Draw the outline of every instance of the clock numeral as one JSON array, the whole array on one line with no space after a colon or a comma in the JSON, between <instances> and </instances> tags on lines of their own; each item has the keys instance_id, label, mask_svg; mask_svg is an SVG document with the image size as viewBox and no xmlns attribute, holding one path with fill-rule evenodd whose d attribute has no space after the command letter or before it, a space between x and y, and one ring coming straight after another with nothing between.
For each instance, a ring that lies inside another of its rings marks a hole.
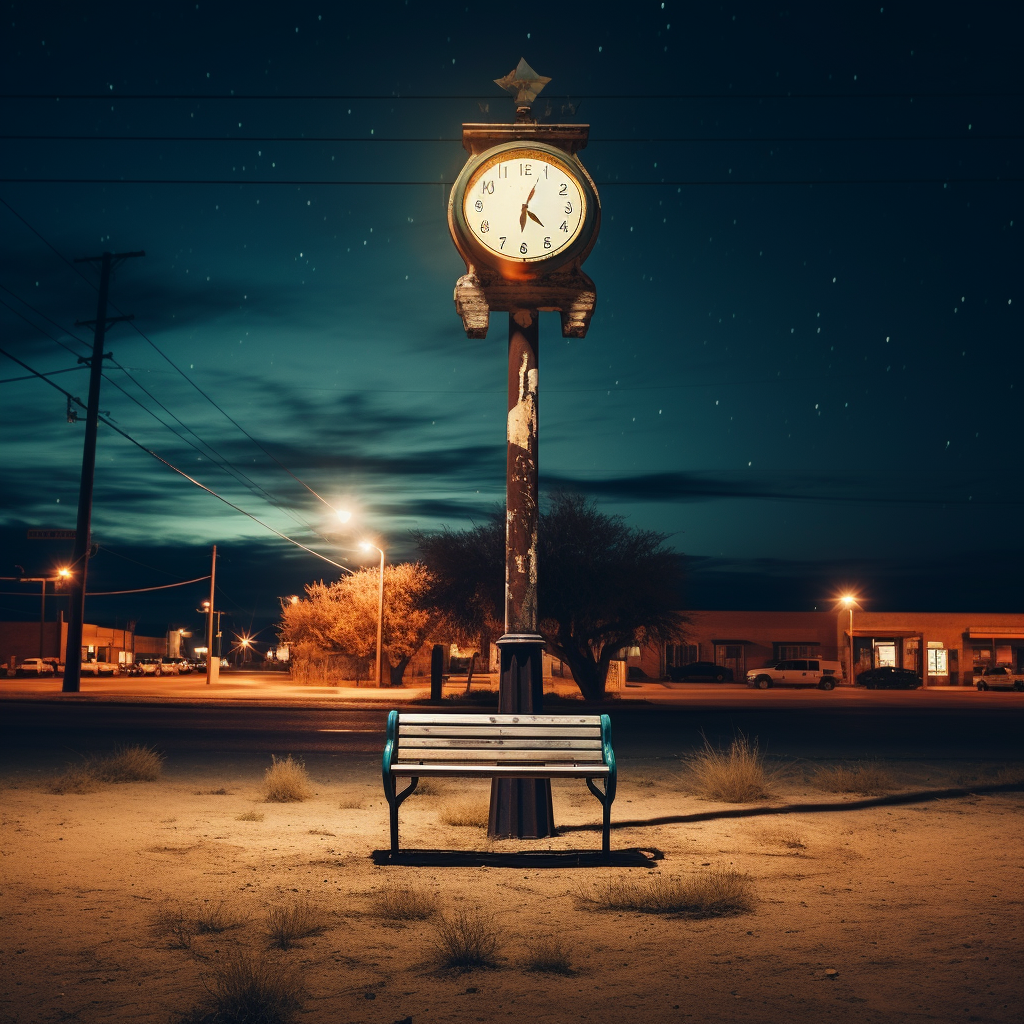
<instances>
[{"instance_id":1,"label":"clock numeral","mask_svg":"<svg viewBox=\"0 0 1024 1024\"><path fill-rule=\"evenodd\" d=\"M528 251L527 243L523 242L520 246L520 253L525 255Z\"/></svg>"},{"instance_id":2,"label":"clock numeral","mask_svg":"<svg viewBox=\"0 0 1024 1024\"><path fill-rule=\"evenodd\" d=\"M474 207L477 212L482 212L483 208L483 202L479 199L474 202Z\"/></svg>"},{"instance_id":3,"label":"clock numeral","mask_svg":"<svg viewBox=\"0 0 1024 1024\"><path fill-rule=\"evenodd\" d=\"M498 176L508 178L508 168L507 163L503 165L499 165L498 170Z\"/></svg>"},{"instance_id":4,"label":"clock numeral","mask_svg":"<svg viewBox=\"0 0 1024 1024\"><path fill-rule=\"evenodd\" d=\"M532 165L529 163L524 164L520 163L519 167L520 171L520 176L532 176Z\"/></svg>"},{"instance_id":5,"label":"clock numeral","mask_svg":"<svg viewBox=\"0 0 1024 1024\"><path fill-rule=\"evenodd\" d=\"M551 238L546 236L544 239L544 248L549 250L552 246Z\"/></svg>"},{"instance_id":6,"label":"clock numeral","mask_svg":"<svg viewBox=\"0 0 1024 1024\"><path fill-rule=\"evenodd\" d=\"M482 193L485 194L494 193L494 180L485 180L481 182L482 186Z\"/></svg>"},{"instance_id":7,"label":"clock numeral","mask_svg":"<svg viewBox=\"0 0 1024 1024\"><path fill-rule=\"evenodd\" d=\"M485 219L481 221L480 226L480 233L486 233L490 230L489 221Z\"/></svg>"},{"instance_id":8,"label":"clock numeral","mask_svg":"<svg viewBox=\"0 0 1024 1024\"><path fill-rule=\"evenodd\" d=\"M549 171L548 165L544 164L544 176L546 180L548 177L548 169Z\"/></svg>"},{"instance_id":9,"label":"clock numeral","mask_svg":"<svg viewBox=\"0 0 1024 1024\"><path fill-rule=\"evenodd\" d=\"M567 196L567 183L561 183L559 195L562 196Z\"/></svg>"},{"instance_id":10,"label":"clock numeral","mask_svg":"<svg viewBox=\"0 0 1024 1024\"><path fill-rule=\"evenodd\" d=\"M564 232L568 233L568 226L567 221L563 221L561 225L560 224L560 229Z\"/></svg>"},{"instance_id":11,"label":"clock numeral","mask_svg":"<svg viewBox=\"0 0 1024 1024\"><path fill-rule=\"evenodd\" d=\"M571 201L566 203L564 212L568 215L573 213L573 207Z\"/></svg>"},{"instance_id":12,"label":"clock numeral","mask_svg":"<svg viewBox=\"0 0 1024 1024\"><path fill-rule=\"evenodd\" d=\"M500 240L500 248L503 249L507 238L507 236L499 236Z\"/></svg>"}]
</instances>

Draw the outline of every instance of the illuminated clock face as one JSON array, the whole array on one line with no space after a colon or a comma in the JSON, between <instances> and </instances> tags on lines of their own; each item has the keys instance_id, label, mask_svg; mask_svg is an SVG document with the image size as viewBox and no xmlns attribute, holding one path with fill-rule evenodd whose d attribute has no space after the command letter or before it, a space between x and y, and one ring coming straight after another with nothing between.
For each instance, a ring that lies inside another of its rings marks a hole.
<instances>
[{"instance_id":1,"label":"illuminated clock face","mask_svg":"<svg viewBox=\"0 0 1024 1024\"><path fill-rule=\"evenodd\" d=\"M586 198L575 176L564 163L541 151L524 148L500 153L486 161L475 171L464 192L463 214L472 234L479 243L498 256L517 262L538 262L554 256L573 242L580 233L586 214Z\"/></svg>"}]
</instances>

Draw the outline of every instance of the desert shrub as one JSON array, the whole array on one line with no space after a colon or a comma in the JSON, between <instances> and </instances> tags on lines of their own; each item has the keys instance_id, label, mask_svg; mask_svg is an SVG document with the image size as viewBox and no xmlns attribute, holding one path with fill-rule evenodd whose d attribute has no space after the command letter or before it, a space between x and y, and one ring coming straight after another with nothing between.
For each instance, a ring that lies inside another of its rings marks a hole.
<instances>
[{"instance_id":1,"label":"desert shrub","mask_svg":"<svg viewBox=\"0 0 1024 1024\"><path fill-rule=\"evenodd\" d=\"M375 916L391 921L423 920L433 916L437 909L437 898L435 894L426 889L409 886L401 886L388 881L371 895L371 913Z\"/></svg>"},{"instance_id":2,"label":"desert shrub","mask_svg":"<svg viewBox=\"0 0 1024 1024\"><path fill-rule=\"evenodd\" d=\"M430 778L420 779L412 796L438 796L450 792L450 788L443 782L437 779Z\"/></svg>"},{"instance_id":3,"label":"desert shrub","mask_svg":"<svg viewBox=\"0 0 1024 1024\"><path fill-rule=\"evenodd\" d=\"M449 915L441 915L436 924L435 946L443 968L464 970L479 968L492 968L498 966L499 933L492 918L472 911L461 910Z\"/></svg>"},{"instance_id":4,"label":"desert shrub","mask_svg":"<svg viewBox=\"0 0 1024 1024\"><path fill-rule=\"evenodd\" d=\"M179 1024L288 1024L301 1007L303 990L297 975L269 962L266 958L246 953L239 953L218 965L207 985L208 997L204 1004L179 1017Z\"/></svg>"},{"instance_id":5,"label":"desert shrub","mask_svg":"<svg viewBox=\"0 0 1024 1024\"><path fill-rule=\"evenodd\" d=\"M588 892L582 890L576 895L581 904L603 910L631 911L641 913L682 915L695 918L709 918L745 912L753 909L755 897L753 883L748 875L729 869L714 869L687 876L670 876L656 875L645 878L617 878L598 885Z\"/></svg>"},{"instance_id":6,"label":"desert shrub","mask_svg":"<svg viewBox=\"0 0 1024 1024\"><path fill-rule=\"evenodd\" d=\"M94 792L102 787L89 761L67 765L65 769L51 780L47 788L48 792L59 795L70 794L84 794Z\"/></svg>"},{"instance_id":7,"label":"desert shrub","mask_svg":"<svg viewBox=\"0 0 1024 1024\"><path fill-rule=\"evenodd\" d=\"M492 705L496 706L498 701L498 690L482 689L480 690L472 690L468 693L463 692L447 694L443 697L443 701L479 705Z\"/></svg>"},{"instance_id":8,"label":"desert shrub","mask_svg":"<svg viewBox=\"0 0 1024 1024\"><path fill-rule=\"evenodd\" d=\"M732 803L749 802L771 796L775 773L768 768L756 741L739 734L726 750L714 747L705 739L704 748L686 757L684 779L694 793L705 798Z\"/></svg>"},{"instance_id":9,"label":"desert shrub","mask_svg":"<svg viewBox=\"0 0 1024 1024\"><path fill-rule=\"evenodd\" d=\"M487 828L489 813L489 798L482 794L469 793L453 797L443 802L439 807L438 816L442 823L452 826Z\"/></svg>"},{"instance_id":10,"label":"desert shrub","mask_svg":"<svg viewBox=\"0 0 1024 1024\"><path fill-rule=\"evenodd\" d=\"M263 797L266 802L301 802L313 796L312 783L302 762L295 760L290 754L281 760L272 755L272 764L266 771L262 786Z\"/></svg>"},{"instance_id":11,"label":"desert shrub","mask_svg":"<svg viewBox=\"0 0 1024 1024\"><path fill-rule=\"evenodd\" d=\"M875 762L854 766L838 765L818 768L815 772L812 781L819 788L828 792L847 792L868 795L880 795L890 792L898 786L892 771L884 765Z\"/></svg>"},{"instance_id":12,"label":"desert shrub","mask_svg":"<svg viewBox=\"0 0 1024 1024\"><path fill-rule=\"evenodd\" d=\"M198 934L218 934L237 927L242 923L233 917L224 910L223 902L212 908L203 908L195 915L194 920L195 929Z\"/></svg>"},{"instance_id":13,"label":"desert shrub","mask_svg":"<svg viewBox=\"0 0 1024 1024\"><path fill-rule=\"evenodd\" d=\"M563 944L552 938L537 939L532 942L524 962L525 968L531 971L568 976L575 974L571 956Z\"/></svg>"},{"instance_id":14,"label":"desert shrub","mask_svg":"<svg viewBox=\"0 0 1024 1024\"><path fill-rule=\"evenodd\" d=\"M94 760L92 764L96 776L101 782L114 783L124 783L136 781L155 781L161 776L163 765L163 755L152 748L140 745L118 745L111 755Z\"/></svg>"},{"instance_id":15,"label":"desert shrub","mask_svg":"<svg viewBox=\"0 0 1024 1024\"><path fill-rule=\"evenodd\" d=\"M240 821L258 822L263 821L265 817L264 813L253 809L251 809L236 816L235 820Z\"/></svg>"},{"instance_id":16,"label":"desert shrub","mask_svg":"<svg viewBox=\"0 0 1024 1024\"><path fill-rule=\"evenodd\" d=\"M272 909L267 917L267 932L273 945L281 949L289 949L300 939L320 934L327 928L327 920L323 913L313 905L306 903L296 903L289 907L280 907Z\"/></svg>"}]
</instances>

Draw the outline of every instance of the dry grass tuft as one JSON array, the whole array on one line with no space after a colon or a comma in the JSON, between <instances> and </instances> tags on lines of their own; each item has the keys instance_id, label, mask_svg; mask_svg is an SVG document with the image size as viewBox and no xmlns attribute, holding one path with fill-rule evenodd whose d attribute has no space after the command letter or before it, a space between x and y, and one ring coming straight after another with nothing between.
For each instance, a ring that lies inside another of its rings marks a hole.
<instances>
[{"instance_id":1,"label":"dry grass tuft","mask_svg":"<svg viewBox=\"0 0 1024 1024\"><path fill-rule=\"evenodd\" d=\"M52 779L47 788L48 792L59 795L72 794L85 794L95 792L101 788L101 784L88 761L76 764L70 764L59 774Z\"/></svg>"},{"instance_id":2,"label":"dry grass tuft","mask_svg":"<svg viewBox=\"0 0 1024 1024\"><path fill-rule=\"evenodd\" d=\"M263 812L252 809L236 816L235 820L240 821L260 822L264 820L265 816Z\"/></svg>"},{"instance_id":3,"label":"dry grass tuft","mask_svg":"<svg viewBox=\"0 0 1024 1024\"><path fill-rule=\"evenodd\" d=\"M289 949L300 939L321 934L329 926L326 917L317 907L307 903L296 903L289 907L272 908L267 918L267 932L273 945L284 950Z\"/></svg>"},{"instance_id":4,"label":"dry grass tuft","mask_svg":"<svg viewBox=\"0 0 1024 1024\"><path fill-rule=\"evenodd\" d=\"M163 755L152 748L139 745L118 745L113 753L104 757L89 757L80 762L66 766L65 770L53 779L48 787L49 792L57 794L83 794L97 791L105 783L123 783L139 781L156 781L162 775Z\"/></svg>"},{"instance_id":5,"label":"dry grass tuft","mask_svg":"<svg viewBox=\"0 0 1024 1024\"><path fill-rule=\"evenodd\" d=\"M219 789L198 790L194 791L194 795L200 796L209 795L230 795L229 791L224 788L217 788Z\"/></svg>"},{"instance_id":6,"label":"dry grass tuft","mask_svg":"<svg viewBox=\"0 0 1024 1024\"><path fill-rule=\"evenodd\" d=\"M199 911L194 918L195 927L197 934L218 934L240 926L242 922L228 914L224 909L223 902L214 908L204 908Z\"/></svg>"},{"instance_id":7,"label":"dry grass tuft","mask_svg":"<svg viewBox=\"0 0 1024 1024\"><path fill-rule=\"evenodd\" d=\"M263 797L266 802L300 802L314 796L312 783L303 763L295 760L290 754L281 760L272 755L272 765L266 771L262 787Z\"/></svg>"},{"instance_id":8,"label":"dry grass tuft","mask_svg":"<svg viewBox=\"0 0 1024 1024\"><path fill-rule=\"evenodd\" d=\"M175 910L167 910L157 916L154 922L154 927L157 932L169 937L171 948L184 949L190 949L197 932L197 928L193 919L180 908Z\"/></svg>"},{"instance_id":9,"label":"dry grass tuft","mask_svg":"<svg viewBox=\"0 0 1024 1024\"><path fill-rule=\"evenodd\" d=\"M291 972L284 972L265 958L240 952L217 967L208 985L209 997L205 1004L180 1017L179 1024L288 1024L302 1006L303 988L297 975Z\"/></svg>"},{"instance_id":10,"label":"dry grass tuft","mask_svg":"<svg viewBox=\"0 0 1024 1024\"><path fill-rule=\"evenodd\" d=\"M645 879L623 878L610 880L594 888L589 894L581 890L577 895L578 900L597 909L627 911L642 913L679 915L695 918L709 918L747 912L753 909L755 901L753 882L748 875L729 869L713 869L688 876L669 876L655 875Z\"/></svg>"},{"instance_id":11,"label":"dry grass tuft","mask_svg":"<svg viewBox=\"0 0 1024 1024\"><path fill-rule=\"evenodd\" d=\"M118 745L112 754L91 762L95 774L99 781L109 783L123 783L139 781L155 781L161 777L163 766L163 755L152 748L140 745Z\"/></svg>"},{"instance_id":12,"label":"dry grass tuft","mask_svg":"<svg viewBox=\"0 0 1024 1024\"><path fill-rule=\"evenodd\" d=\"M433 797L447 794L451 792L451 787L437 779L430 778L420 779L414 792L411 797L426 796Z\"/></svg>"},{"instance_id":13,"label":"dry grass tuft","mask_svg":"<svg viewBox=\"0 0 1024 1024\"><path fill-rule=\"evenodd\" d=\"M576 973L571 956L565 947L553 938L543 938L531 943L530 949L524 962L525 969L537 972L567 976L571 976Z\"/></svg>"},{"instance_id":14,"label":"dry grass tuft","mask_svg":"<svg viewBox=\"0 0 1024 1024\"><path fill-rule=\"evenodd\" d=\"M409 886L400 886L389 880L371 895L371 912L374 916L393 921L424 920L436 914L438 900L435 894L426 889Z\"/></svg>"},{"instance_id":15,"label":"dry grass tuft","mask_svg":"<svg viewBox=\"0 0 1024 1024\"><path fill-rule=\"evenodd\" d=\"M492 918L472 911L460 910L451 915L441 915L436 925L435 945L442 967L463 971L478 968L494 968L498 966L499 933Z\"/></svg>"},{"instance_id":16,"label":"dry grass tuft","mask_svg":"<svg viewBox=\"0 0 1024 1024\"><path fill-rule=\"evenodd\" d=\"M807 845L802 837L796 832L783 828L767 828L762 831L763 841L769 844L797 851L805 849Z\"/></svg>"},{"instance_id":17,"label":"dry grass tuft","mask_svg":"<svg viewBox=\"0 0 1024 1024\"><path fill-rule=\"evenodd\" d=\"M685 758L685 781L694 793L706 799L734 803L746 803L770 797L776 773L767 767L756 739L752 741L740 734L732 742L728 751L713 747L705 738L705 748Z\"/></svg>"},{"instance_id":18,"label":"dry grass tuft","mask_svg":"<svg viewBox=\"0 0 1024 1024\"><path fill-rule=\"evenodd\" d=\"M884 765L876 763L869 763L852 767L844 765L817 768L812 780L814 785L827 792L848 793L855 793L867 795L883 795L898 788L898 784L892 771Z\"/></svg>"},{"instance_id":19,"label":"dry grass tuft","mask_svg":"<svg viewBox=\"0 0 1024 1024\"><path fill-rule=\"evenodd\" d=\"M438 815L441 822L449 826L486 828L488 823L489 809L489 797L482 794L474 794L470 793L448 799L440 805Z\"/></svg>"}]
</instances>

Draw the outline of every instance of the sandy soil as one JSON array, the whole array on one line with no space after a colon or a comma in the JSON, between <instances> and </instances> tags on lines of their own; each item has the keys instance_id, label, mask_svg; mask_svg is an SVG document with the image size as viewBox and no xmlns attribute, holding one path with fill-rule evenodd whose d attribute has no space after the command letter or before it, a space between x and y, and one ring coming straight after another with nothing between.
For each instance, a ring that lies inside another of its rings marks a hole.
<instances>
[{"instance_id":1,"label":"sandy soil","mask_svg":"<svg viewBox=\"0 0 1024 1024\"><path fill-rule=\"evenodd\" d=\"M1 778L0 1022L169 1021L198 1002L214 967L238 948L267 951L266 914L301 899L319 906L329 917L329 929L287 951L268 950L271 961L300 970L309 995L296 1020L377 1024L530 1019L534 1021L1020 1021L1024 794L1009 792L908 805L643 826L612 831L613 847L656 849L664 855L652 873L685 874L709 865L738 868L753 878L759 899L753 912L708 921L600 911L576 898L609 876L648 876L646 868L555 869L375 867L369 854L387 846L387 815L376 758L320 755L306 759L317 796L298 804L258 803L258 785L268 757L174 755L161 782L109 785L94 794L56 796L46 792L47 770L26 769ZM437 970L432 923L387 924L372 915L369 894L387 878L437 891L447 906L490 913L504 937L501 968L460 974ZM600 844L600 832L574 830L544 843L489 843L482 829L441 825L442 805L476 786L448 780L436 795L415 795L402 807L402 846L446 849L591 848ZM725 809L683 793L673 761L622 761L613 821ZM238 926L179 947L161 918L218 908ZM580 781L554 785L556 818L560 825L597 824L601 810ZM535 937L554 936L570 951L576 973L560 977L525 970L522 961ZM776 804L826 800L851 805L858 797L823 794L795 767L777 788ZM952 767L902 764L899 783L910 789L942 788L956 782ZM265 815L261 821L237 820L250 809Z\"/></svg>"}]
</instances>

